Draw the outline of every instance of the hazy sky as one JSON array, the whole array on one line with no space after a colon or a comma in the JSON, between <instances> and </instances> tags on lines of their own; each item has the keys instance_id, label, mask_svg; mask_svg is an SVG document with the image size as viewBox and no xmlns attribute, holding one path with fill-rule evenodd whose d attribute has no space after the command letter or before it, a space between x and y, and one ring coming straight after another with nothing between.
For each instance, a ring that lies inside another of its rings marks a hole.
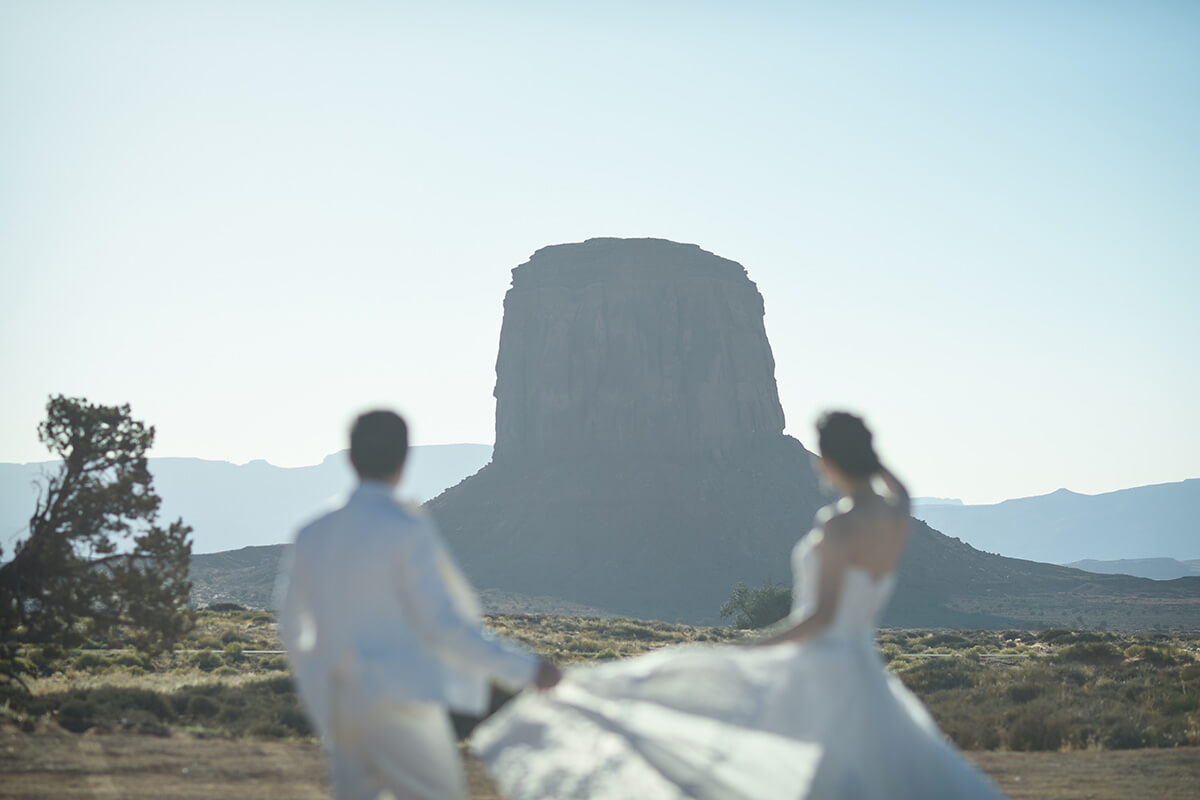
<instances>
[{"instance_id":1,"label":"hazy sky","mask_svg":"<svg viewBox=\"0 0 1200 800\"><path fill-rule=\"evenodd\" d=\"M826 3L578 3L0 2L0 462L45 459L34 432L50 392L126 403L159 430L154 454L307 465L340 448L352 413L376 403L399 407L411 417L416 443L493 442L494 367L508 272L541 246L599 236L654 236L692 243L744 264L762 292L788 431L812 447L811 421L822 408L845 405L866 413L883 451L918 492L985 502L1068 487L1085 493L1200 476L1200 4L1188 2Z\"/></svg>"}]
</instances>

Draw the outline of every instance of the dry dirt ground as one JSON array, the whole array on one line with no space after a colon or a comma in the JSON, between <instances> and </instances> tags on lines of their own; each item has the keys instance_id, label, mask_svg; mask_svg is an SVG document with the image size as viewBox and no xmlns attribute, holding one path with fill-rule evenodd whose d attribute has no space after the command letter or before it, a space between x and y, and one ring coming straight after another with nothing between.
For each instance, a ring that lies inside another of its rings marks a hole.
<instances>
[{"instance_id":1,"label":"dry dirt ground","mask_svg":"<svg viewBox=\"0 0 1200 800\"><path fill-rule=\"evenodd\" d=\"M316 745L308 743L196 738L182 733L163 738L122 734L70 734L48 726L26 734L9 725L0 729L0 798L93 798L111 800L265 798L307 800L327 797L322 764ZM1195 800L1200 797L1200 747L1169 750L1055 753L971 752L970 756L1016 800L1085 800ZM500 800L477 762L467 761L473 800Z\"/></svg>"}]
</instances>

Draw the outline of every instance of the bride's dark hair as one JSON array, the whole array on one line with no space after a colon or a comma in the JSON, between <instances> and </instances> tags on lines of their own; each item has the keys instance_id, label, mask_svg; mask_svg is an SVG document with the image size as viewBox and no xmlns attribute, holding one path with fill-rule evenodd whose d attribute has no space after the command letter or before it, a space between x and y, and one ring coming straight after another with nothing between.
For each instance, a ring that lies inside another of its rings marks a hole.
<instances>
[{"instance_id":1,"label":"bride's dark hair","mask_svg":"<svg viewBox=\"0 0 1200 800\"><path fill-rule=\"evenodd\" d=\"M831 411L822 415L817 423L821 456L831 462L850 478L868 478L879 470L880 464L872 445L872 435L860 417L843 411Z\"/></svg>"}]
</instances>

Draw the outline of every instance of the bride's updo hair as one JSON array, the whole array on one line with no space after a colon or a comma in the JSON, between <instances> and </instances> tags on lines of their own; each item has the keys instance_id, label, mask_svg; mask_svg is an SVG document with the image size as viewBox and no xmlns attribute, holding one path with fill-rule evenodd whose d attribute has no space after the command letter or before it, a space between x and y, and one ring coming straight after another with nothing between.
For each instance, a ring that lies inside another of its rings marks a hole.
<instances>
[{"instance_id":1,"label":"bride's updo hair","mask_svg":"<svg viewBox=\"0 0 1200 800\"><path fill-rule=\"evenodd\" d=\"M849 478L867 478L879 471L880 463L872 446L872 435L860 417L843 411L831 411L822 415L817 423L821 457L831 462Z\"/></svg>"}]
</instances>

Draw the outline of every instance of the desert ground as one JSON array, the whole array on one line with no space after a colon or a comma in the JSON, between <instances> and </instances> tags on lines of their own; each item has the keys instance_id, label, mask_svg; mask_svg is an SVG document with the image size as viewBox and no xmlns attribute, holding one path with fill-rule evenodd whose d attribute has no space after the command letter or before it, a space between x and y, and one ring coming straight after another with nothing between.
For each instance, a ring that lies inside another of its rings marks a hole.
<instances>
[{"instance_id":1,"label":"desert ground","mask_svg":"<svg viewBox=\"0 0 1200 800\"><path fill-rule=\"evenodd\" d=\"M29 733L7 724L0 731L0 799L27 800L50 798L94 798L98 800L145 800L168 797L178 800L221 800L239 798L314 800L328 797L318 745L311 742L203 738L177 733L162 738L129 734L70 734L48 725ZM1037 752L973 752L968 755L1015 800L1166 800L1200 798L1200 747L1117 751ZM499 795L478 762L466 758L472 800L501 800Z\"/></svg>"},{"instance_id":2,"label":"desert ground","mask_svg":"<svg viewBox=\"0 0 1200 800\"><path fill-rule=\"evenodd\" d=\"M225 611L202 611L181 649L151 657L120 641L100 641L72 653L32 647L23 657L36 671L27 693L10 688L0 694L0 798L318 798L328 796L320 753L299 707L270 613L236 608ZM925 702L945 732L1013 798L1171 800L1200 796L1200 634L1106 633L1052 629L1037 631L911 631L881 630L879 650L891 669ZM489 617L493 629L565 664L620 659L668 645L732 645L753 634L728 628L700 628L656 622L517 614ZM501 800L480 764L467 757L472 798Z\"/></svg>"}]
</instances>

